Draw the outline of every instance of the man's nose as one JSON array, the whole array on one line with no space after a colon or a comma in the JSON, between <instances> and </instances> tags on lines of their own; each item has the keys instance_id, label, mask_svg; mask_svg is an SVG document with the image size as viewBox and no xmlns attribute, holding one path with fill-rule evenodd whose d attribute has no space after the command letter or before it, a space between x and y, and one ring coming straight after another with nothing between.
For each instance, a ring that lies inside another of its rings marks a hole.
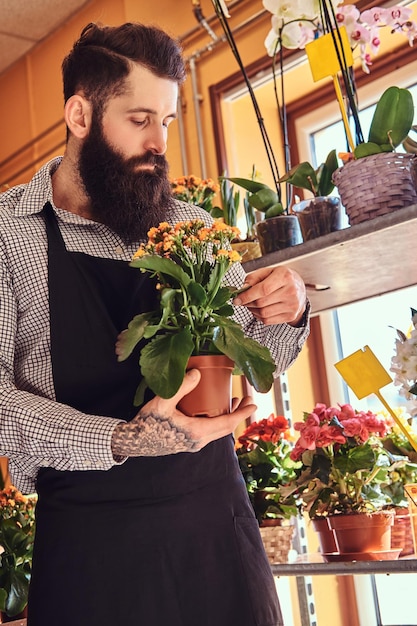
<instances>
[{"instance_id":1,"label":"man's nose","mask_svg":"<svg viewBox=\"0 0 417 626\"><path fill-rule=\"evenodd\" d=\"M167 131L166 127L162 126L154 126L149 129L149 134L145 142L144 147L147 151L148 150L154 154L165 154L167 147Z\"/></svg>"}]
</instances>

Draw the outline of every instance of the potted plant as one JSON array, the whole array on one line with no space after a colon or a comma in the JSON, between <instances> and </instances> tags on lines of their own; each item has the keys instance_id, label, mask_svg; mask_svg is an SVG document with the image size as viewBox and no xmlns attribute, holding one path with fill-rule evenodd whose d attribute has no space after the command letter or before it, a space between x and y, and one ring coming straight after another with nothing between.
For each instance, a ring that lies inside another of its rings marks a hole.
<instances>
[{"instance_id":1,"label":"potted plant","mask_svg":"<svg viewBox=\"0 0 417 626\"><path fill-rule=\"evenodd\" d=\"M261 256L260 246L256 236L256 222L255 211L248 201L248 192L243 199L243 205L246 222L246 235L243 240L240 236L232 240L231 244L233 249L237 250L242 257L242 261L244 262ZM223 176L219 178L220 184L220 194L221 206L214 206L210 212L214 219L221 219L230 226L237 227L238 213L241 198L239 190L235 191L234 184L230 185L227 177Z\"/></svg>"},{"instance_id":2,"label":"potted plant","mask_svg":"<svg viewBox=\"0 0 417 626\"><path fill-rule=\"evenodd\" d=\"M296 216L291 214L283 205L278 191L271 188L267 185L257 180L235 177L227 179L244 188L248 193L246 199L249 205L263 214L264 219L258 222L256 229L261 248L262 254L266 254L271 252L302 243L302 236L299 223Z\"/></svg>"},{"instance_id":3,"label":"potted plant","mask_svg":"<svg viewBox=\"0 0 417 626\"><path fill-rule=\"evenodd\" d=\"M334 531L339 552L344 559L348 555L373 552L390 553L390 531L393 520L393 512L386 508L392 505L392 499L383 489L394 461L383 445L382 440L388 429L386 420L369 411L356 411L348 404L328 408L323 404L317 404L312 412L304 414L303 422L295 422L294 427L300 434L291 454L291 459L302 462L302 467L296 480L284 492L300 494L304 507L311 519L325 517L330 528ZM365 530L369 525L372 529L369 534ZM370 544L365 543L370 538Z\"/></svg>"},{"instance_id":4,"label":"potted plant","mask_svg":"<svg viewBox=\"0 0 417 626\"><path fill-rule=\"evenodd\" d=\"M27 604L32 562L33 545L35 529L35 522L34 513L36 501L36 497L24 497L13 485L0 490L0 546L2 550L0 556L0 609L2 616L2 622L11 621L23 612Z\"/></svg>"},{"instance_id":5,"label":"potted plant","mask_svg":"<svg viewBox=\"0 0 417 626\"><path fill-rule=\"evenodd\" d=\"M233 308L229 301L238 293L239 289L225 285L225 275L232 264L240 260L240 255L230 249L230 241L237 235L237 229L217 221L210 228L200 219L177 223L174 227L165 222L150 230L148 242L141 245L130 264L157 279L158 309L136 315L119 337L116 348L119 361L129 357L138 344L140 372L143 377L135 397L135 404L140 405L143 401L145 389L149 387L155 394L165 398L173 397L183 380L191 356L228 357L230 375L234 363L237 371L242 372L254 388L261 392L267 392L272 386L275 365L268 349L245 335L240 326L232 319ZM207 402L213 397L217 386L211 386L208 391ZM200 396L203 380L193 395Z\"/></svg>"},{"instance_id":6,"label":"potted plant","mask_svg":"<svg viewBox=\"0 0 417 626\"><path fill-rule=\"evenodd\" d=\"M417 454L400 428L394 423L390 430L382 440L383 445L392 457L393 462L389 469L386 480L382 486L382 490L392 501L391 506L395 514L391 535L391 548L401 548L400 556L406 556L414 553L413 535L408 500L405 487L410 484L417 484Z\"/></svg>"},{"instance_id":7,"label":"potted plant","mask_svg":"<svg viewBox=\"0 0 417 626\"><path fill-rule=\"evenodd\" d=\"M351 225L382 215L417 202L417 191L415 185L416 157L412 154L396 153L395 149L406 140L413 124L414 108L412 96L409 90L391 86L384 91L377 104L372 120L367 141L356 146L353 152L338 154L346 163L334 172L333 179L338 188L342 203L344 205Z\"/></svg>"},{"instance_id":8,"label":"potted plant","mask_svg":"<svg viewBox=\"0 0 417 626\"><path fill-rule=\"evenodd\" d=\"M296 478L296 469L300 467L301 463L292 460L290 456L293 447L289 439L290 434L289 424L285 417L271 415L267 418L251 423L238 439L236 450L240 468L245 482L251 503L260 527L266 550L271 562L287 562L293 534L293 525L289 523L292 518L300 514L301 506L301 501L294 493L284 496L281 489ZM282 553L278 554L278 545Z\"/></svg>"},{"instance_id":9,"label":"potted plant","mask_svg":"<svg viewBox=\"0 0 417 626\"><path fill-rule=\"evenodd\" d=\"M285 175L281 177L279 182L289 184L308 191L313 195L313 199L306 199L292 205L291 211L295 213L299 219L303 240L308 241L342 228L342 212L339 198L330 196L334 188L333 175L338 168L338 162L335 150L331 150L322 164L316 169L307 161L300 163L289 170Z\"/></svg>"}]
</instances>

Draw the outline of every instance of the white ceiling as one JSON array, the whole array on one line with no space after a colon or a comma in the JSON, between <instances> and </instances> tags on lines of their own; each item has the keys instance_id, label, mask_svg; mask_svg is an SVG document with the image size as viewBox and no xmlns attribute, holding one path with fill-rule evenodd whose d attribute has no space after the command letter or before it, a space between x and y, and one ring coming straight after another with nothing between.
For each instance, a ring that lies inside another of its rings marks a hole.
<instances>
[{"instance_id":1,"label":"white ceiling","mask_svg":"<svg viewBox=\"0 0 417 626\"><path fill-rule=\"evenodd\" d=\"M0 0L0 73L3 72L38 43L63 24L91 0Z\"/></svg>"}]
</instances>

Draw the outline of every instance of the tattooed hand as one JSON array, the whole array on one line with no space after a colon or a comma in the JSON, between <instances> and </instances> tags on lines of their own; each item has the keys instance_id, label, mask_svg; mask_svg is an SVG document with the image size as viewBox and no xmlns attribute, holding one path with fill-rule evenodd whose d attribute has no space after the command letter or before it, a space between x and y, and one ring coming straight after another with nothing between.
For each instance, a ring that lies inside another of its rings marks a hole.
<instances>
[{"instance_id":1,"label":"tattooed hand","mask_svg":"<svg viewBox=\"0 0 417 626\"><path fill-rule=\"evenodd\" d=\"M234 399L231 413L212 418L200 418L186 416L175 407L180 399L194 388L198 383L201 374L196 370L191 370L186 375L183 383L175 396L169 399L155 397L144 406L133 420L127 423L119 423L114 430L111 443L113 455L117 457L134 456L160 456L182 452L195 452L200 450L211 441L218 439L233 432L239 423L250 416L257 409L248 396L240 401Z\"/></svg>"}]
</instances>

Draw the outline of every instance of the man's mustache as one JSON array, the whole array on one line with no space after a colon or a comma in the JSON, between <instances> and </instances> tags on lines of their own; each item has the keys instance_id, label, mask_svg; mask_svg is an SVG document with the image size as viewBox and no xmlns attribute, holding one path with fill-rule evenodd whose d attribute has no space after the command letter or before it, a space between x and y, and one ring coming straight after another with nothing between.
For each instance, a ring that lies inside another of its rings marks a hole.
<instances>
[{"instance_id":1,"label":"man's mustache","mask_svg":"<svg viewBox=\"0 0 417 626\"><path fill-rule=\"evenodd\" d=\"M165 170L167 166L167 162L164 155L158 155L148 151L142 155L129 158L127 161L127 165L133 168L144 165L153 166L163 170Z\"/></svg>"}]
</instances>

